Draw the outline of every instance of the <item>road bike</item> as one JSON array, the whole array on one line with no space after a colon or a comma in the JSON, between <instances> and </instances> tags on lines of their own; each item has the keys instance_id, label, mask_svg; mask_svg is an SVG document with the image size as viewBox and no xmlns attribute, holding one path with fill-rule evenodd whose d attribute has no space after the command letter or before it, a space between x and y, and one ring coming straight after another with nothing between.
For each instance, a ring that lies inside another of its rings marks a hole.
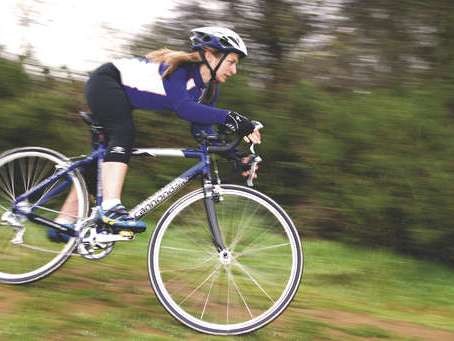
<instances>
[{"instance_id":1,"label":"road bike","mask_svg":"<svg viewBox=\"0 0 454 341\"><path fill-rule=\"evenodd\" d=\"M297 231L290 217L274 200L252 188L238 185L221 183L215 159L233 150L240 142L240 138L226 139L219 133L207 133L198 139L200 145L196 148L173 149L169 148L135 148L132 153L134 157L183 157L197 160L196 164L132 209L130 214L139 219L176 193L192 180L201 179L201 187L179 198L165 212L159 220L148 244L148 270L150 283L159 301L172 316L190 328L204 333L220 335L238 335L257 330L277 318L287 307L295 296L303 274L303 259L302 244ZM75 253L90 260L102 259L111 253L116 242L132 241L136 235L130 231L114 231L102 223L99 216L102 193L101 182L96 180L96 201L90 211L89 197L83 173L88 165L95 165L98 180L105 150L105 130L87 113L81 113L85 122L90 125L94 143L93 151L88 155L70 159L53 150L39 147L26 147L9 150L0 155L0 284L23 284L39 280L57 270ZM71 197L76 198L72 205L71 217L77 221L74 225L60 224L54 220L63 212ZM47 238L48 228L69 237L66 242L56 243ZM249 179L251 183L258 158L254 155Z\"/></svg>"}]
</instances>

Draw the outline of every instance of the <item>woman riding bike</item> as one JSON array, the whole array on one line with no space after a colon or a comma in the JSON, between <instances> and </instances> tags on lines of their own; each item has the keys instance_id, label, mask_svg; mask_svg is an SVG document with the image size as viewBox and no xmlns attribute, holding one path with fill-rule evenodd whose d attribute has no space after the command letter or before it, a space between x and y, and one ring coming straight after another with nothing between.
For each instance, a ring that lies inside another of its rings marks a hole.
<instances>
[{"instance_id":1,"label":"woman riding bike","mask_svg":"<svg viewBox=\"0 0 454 341\"><path fill-rule=\"evenodd\" d=\"M175 51L166 49L156 50L141 58L121 58L102 65L91 74L86 86L86 96L88 105L98 123L104 127L107 134L107 148L105 158L101 168L103 193L103 201L101 206L100 219L115 230L128 230L135 233L142 232L146 229L145 223L130 216L121 202L121 194L135 137L135 128L132 115L133 109L158 110L171 110L184 120L191 122L193 129L207 129L214 124L221 124L241 136L246 136L253 143L260 143L261 139L260 132L248 118L234 111L214 107L220 84L226 82L229 78L237 73L237 65L241 57L247 56L247 48L240 36L232 30L221 27L202 27L191 30L190 37L192 52ZM74 224L74 213L77 209L77 199L75 193L71 192L62 208L62 212L56 219L57 223L69 225ZM54 229L49 229L48 236L53 241L66 241L67 236L59 233Z\"/></svg>"}]
</instances>

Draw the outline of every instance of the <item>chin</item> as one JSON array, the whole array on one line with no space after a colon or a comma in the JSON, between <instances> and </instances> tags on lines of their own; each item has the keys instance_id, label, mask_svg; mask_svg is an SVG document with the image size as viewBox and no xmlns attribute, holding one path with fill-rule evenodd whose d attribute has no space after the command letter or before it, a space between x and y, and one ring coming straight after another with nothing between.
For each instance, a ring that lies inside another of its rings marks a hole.
<instances>
[{"instance_id":1,"label":"chin","mask_svg":"<svg viewBox=\"0 0 454 341\"><path fill-rule=\"evenodd\" d=\"M225 83L227 81L229 77L227 76L218 76L220 77L216 77L218 78L216 79L218 83Z\"/></svg>"}]
</instances>

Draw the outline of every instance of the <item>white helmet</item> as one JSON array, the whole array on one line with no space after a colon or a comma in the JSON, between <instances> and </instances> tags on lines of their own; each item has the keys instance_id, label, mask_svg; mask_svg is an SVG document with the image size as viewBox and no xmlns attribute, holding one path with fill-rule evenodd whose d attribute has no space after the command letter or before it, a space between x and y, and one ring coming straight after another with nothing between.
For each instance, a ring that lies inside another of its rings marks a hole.
<instances>
[{"instance_id":1,"label":"white helmet","mask_svg":"<svg viewBox=\"0 0 454 341\"><path fill-rule=\"evenodd\" d=\"M196 28L191 30L190 38L193 50L200 50L206 47L210 47L220 51L238 53L242 57L247 56L247 49L245 44L239 35L230 29L214 26L207 27Z\"/></svg>"}]
</instances>

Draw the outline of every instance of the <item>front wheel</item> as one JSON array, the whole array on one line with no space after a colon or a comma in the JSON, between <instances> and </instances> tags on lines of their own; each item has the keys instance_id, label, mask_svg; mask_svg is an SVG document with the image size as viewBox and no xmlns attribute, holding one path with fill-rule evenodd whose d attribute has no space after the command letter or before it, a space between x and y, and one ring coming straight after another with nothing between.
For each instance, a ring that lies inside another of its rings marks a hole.
<instances>
[{"instance_id":1,"label":"front wheel","mask_svg":"<svg viewBox=\"0 0 454 341\"><path fill-rule=\"evenodd\" d=\"M259 192L245 187L233 185L220 185L221 200L216 200L215 208L219 225L226 249L219 251L214 246L208 225L204 202L204 194L202 189L191 192L172 205L161 218L149 244L148 260L150 281L159 300L169 313L182 323L193 329L206 333L220 335L231 335L248 333L262 327L272 321L282 313L296 294L301 279L303 268L303 258L302 247L296 228L286 213L276 202Z\"/></svg>"}]
</instances>

